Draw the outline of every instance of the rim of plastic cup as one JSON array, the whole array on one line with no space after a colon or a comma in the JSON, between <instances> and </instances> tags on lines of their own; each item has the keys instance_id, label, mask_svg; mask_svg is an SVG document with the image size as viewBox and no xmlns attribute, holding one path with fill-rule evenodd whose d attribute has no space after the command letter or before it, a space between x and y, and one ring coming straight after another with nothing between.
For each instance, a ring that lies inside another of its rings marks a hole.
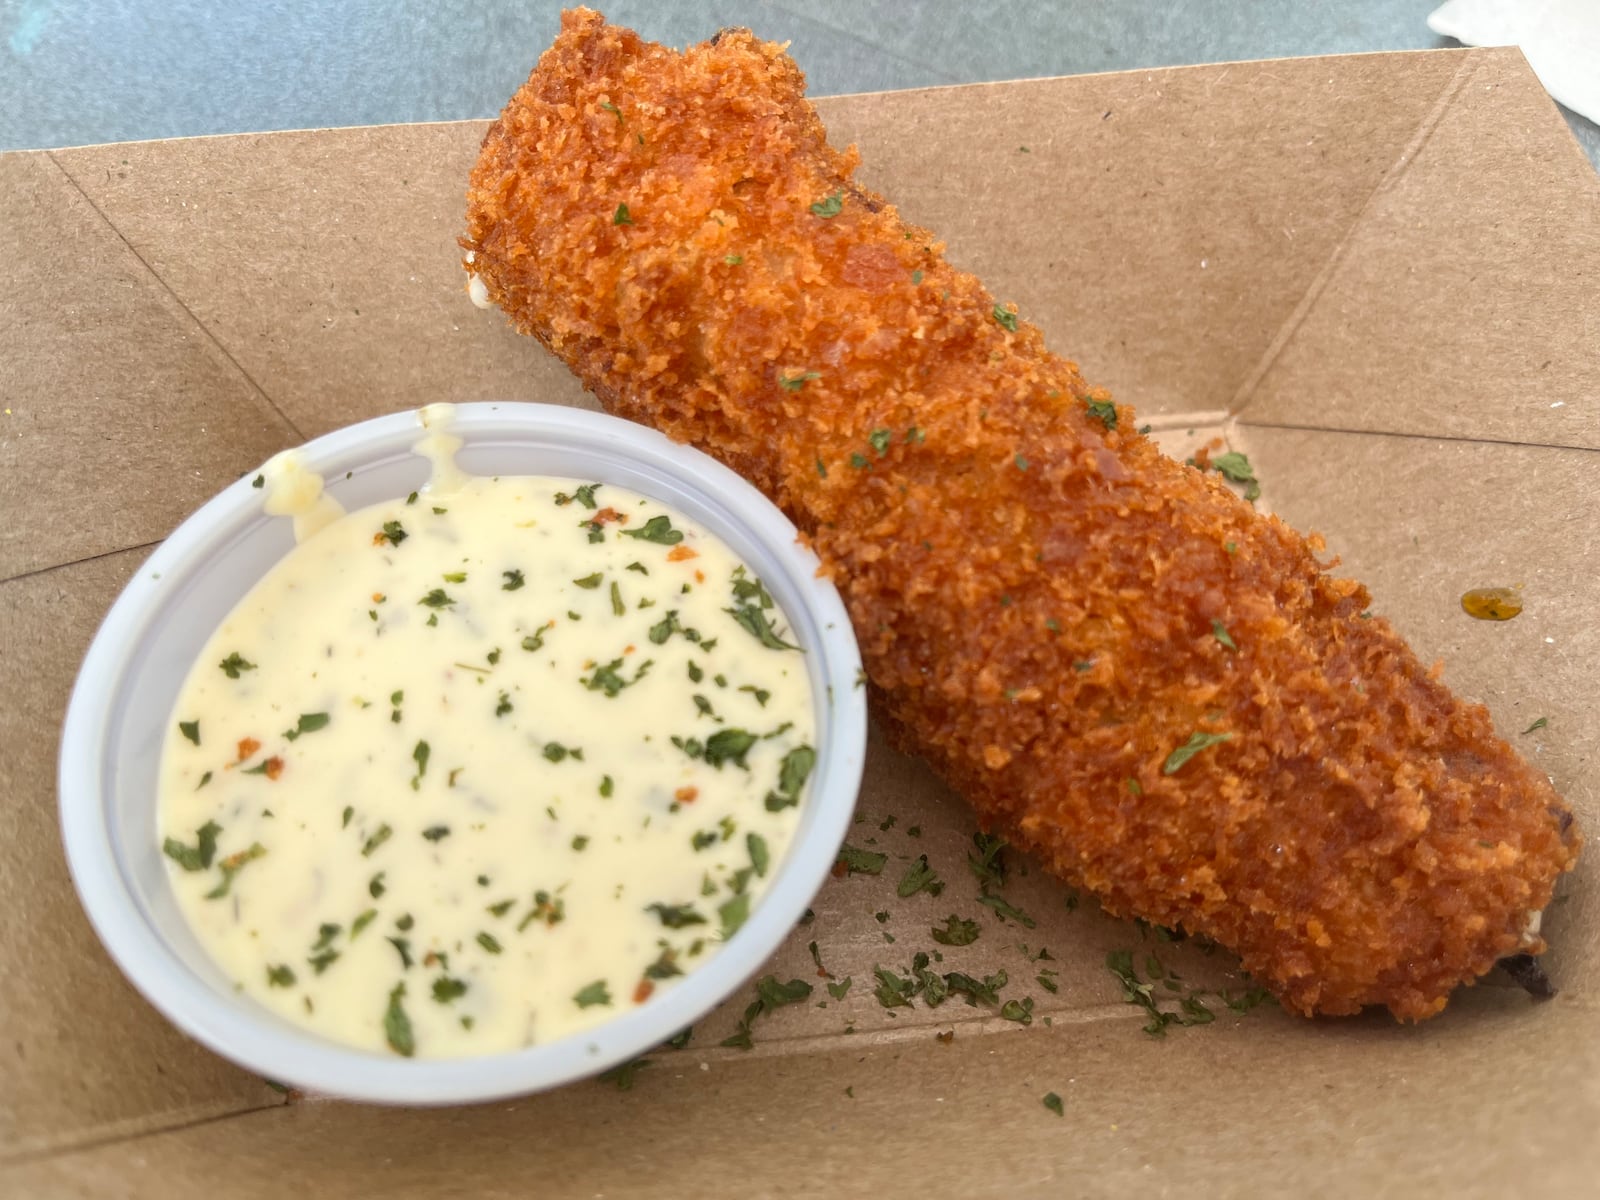
<instances>
[{"instance_id":1,"label":"rim of plastic cup","mask_svg":"<svg viewBox=\"0 0 1600 1200\"><path fill-rule=\"evenodd\" d=\"M294 1026L255 1002L219 989L195 974L151 922L112 834L106 776L116 769L107 744L119 695L136 681L133 669L139 634L212 548L261 521L261 494L245 475L184 521L139 569L105 616L81 667L65 717L59 764L59 804L65 850L76 890L100 940L129 981L177 1027L219 1054L261 1075L317 1093L390 1104L461 1104L526 1095L594 1074L656 1048L735 992L784 941L828 876L854 812L865 757L866 707L857 646L841 599L788 519L752 485L711 457L637 424L590 411L553 405L481 402L456 405L450 432L464 440L464 453L481 444L603 454L661 482L663 503L699 500L697 519L738 551L760 574L805 644L818 721L818 757L794 839L750 918L716 954L659 997L599 1025L538 1046L468 1058L409 1059L351 1048ZM416 409L331 431L298 449L305 466L329 479L409 451L422 432ZM632 480L626 486L651 495L649 483Z\"/></svg>"}]
</instances>

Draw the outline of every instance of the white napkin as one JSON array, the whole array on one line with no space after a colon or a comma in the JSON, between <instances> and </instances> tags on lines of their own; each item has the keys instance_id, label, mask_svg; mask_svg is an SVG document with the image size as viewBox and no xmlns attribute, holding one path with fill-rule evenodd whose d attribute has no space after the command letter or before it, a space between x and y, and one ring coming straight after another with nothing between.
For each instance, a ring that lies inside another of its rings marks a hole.
<instances>
[{"instance_id":1,"label":"white napkin","mask_svg":"<svg viewBox=\"0 0 1600 1200\"><path fill-rule=\"evenodd\" d=\"M1557 102L1600 124L1600 0L1449 0L1429 15L1427 24L1436 33L1475 46L1515 45L1520 47L1541 83Z\"/></svg>"}]
</instances>

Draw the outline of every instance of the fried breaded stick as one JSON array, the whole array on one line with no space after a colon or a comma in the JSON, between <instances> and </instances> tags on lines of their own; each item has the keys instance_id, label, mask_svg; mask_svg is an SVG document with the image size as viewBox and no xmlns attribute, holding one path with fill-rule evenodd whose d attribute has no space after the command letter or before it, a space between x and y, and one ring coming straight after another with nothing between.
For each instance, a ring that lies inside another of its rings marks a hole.
<instances>
[{"instance_id":1,"label":"fried breaded stick","mask_svg":"<svg viewBox=\"0 0 1600 1200\"><path fill-rule=\"evenodd\" d=\"M796 66L775 46L733 30L680 55L579 9L488 134L470 183L466 263L496 303L565 361L609 409L702 447L758 483L809 535L845 595L883 718L975 806L982 821L1036 852L1059 878L1093 893L1107 910L1214 937L1294 1011L1340 1015L1377 1003L1408 1020L1439 1012L1450 991L1516 950L1543 947L1523 932L1581 843L1552 785L1494 734L1486 709L1455 700L1381 618L1366 619L1366 589L1323 572L1316 542L1255 511L1211 476L1168 459L1028 326L942 257L942 245L851 179L856 155L831 149Z\"/></svg>"}]
</instances>

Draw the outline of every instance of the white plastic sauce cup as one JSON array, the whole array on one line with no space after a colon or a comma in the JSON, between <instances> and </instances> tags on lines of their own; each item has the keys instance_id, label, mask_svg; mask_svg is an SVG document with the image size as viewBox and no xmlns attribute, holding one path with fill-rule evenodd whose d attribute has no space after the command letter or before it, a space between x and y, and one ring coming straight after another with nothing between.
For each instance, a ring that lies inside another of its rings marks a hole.
<instances>
[{"instance_id":1,"label":"white plastic sauce cup","mask_svg":"<svg viewBox=\"0 0 1600 1200\"><path fill-rule=\"evenodd\" d=\"M199 652L229 611L294 544L290 519L266 516L250 475L230 486L182 524L150 557L107 614L83 663L67 713L59 769L60 813L68 861L80 898L102 942L134 985L177 1026L215 1051L262 1075L312 1091L374 1102L439 1105L483 1101L538 1091L607 1069L660 1046L737 990L781 944L826 879L851 819L865 758L866 708L858 650L842 601L783 514L746 481L710 458L643 427L589 411L546 405L477 403L457 406L449 432L463 440L456 462L470 475L557 475L627 487L676 508L722 538L769 588L803 649L815 706L818 757L793 841L748 921L722 949L670 990L596 1028L519 1051L459 1059L417 1060L353 1049L291 1025L234 988L192 935L168 882L158 834L158 775L161 751L177 694ZM428 463L411 450L424 433L416 412L404 412L341 429L308 443L299 453L305 467L327 479L327 492L350 511L419 490L427 480Z\"/></svg>"}]
</instances>

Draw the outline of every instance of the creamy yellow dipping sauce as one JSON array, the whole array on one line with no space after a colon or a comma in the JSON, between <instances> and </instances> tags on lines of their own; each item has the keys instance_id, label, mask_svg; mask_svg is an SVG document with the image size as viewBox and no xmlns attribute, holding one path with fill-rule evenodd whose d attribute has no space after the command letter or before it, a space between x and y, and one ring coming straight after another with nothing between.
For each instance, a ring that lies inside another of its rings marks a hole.
<instances>
[{"instance_id":1,"label":"creamy yellow dipping sauce","mask_svg":"<svg viewBox=\"0 0 1600 1200\"><path fill-rule=\"evenodd\" d=\"M210 640L183 686L163 753L159 820L171 883L200 942L239 988L289 1020L344 1044L419 1057L469 1056L528 1046L587 1028L658 995L713 954L756 904L791 838L814 753L813 703L803 658L777 605L722 541L662 504L614 486L545 478L446 478L450 487L341 516L289 459L268 488L282 510L314 515L305 540L249 593Z\"/></svg>"}]
</instances>

